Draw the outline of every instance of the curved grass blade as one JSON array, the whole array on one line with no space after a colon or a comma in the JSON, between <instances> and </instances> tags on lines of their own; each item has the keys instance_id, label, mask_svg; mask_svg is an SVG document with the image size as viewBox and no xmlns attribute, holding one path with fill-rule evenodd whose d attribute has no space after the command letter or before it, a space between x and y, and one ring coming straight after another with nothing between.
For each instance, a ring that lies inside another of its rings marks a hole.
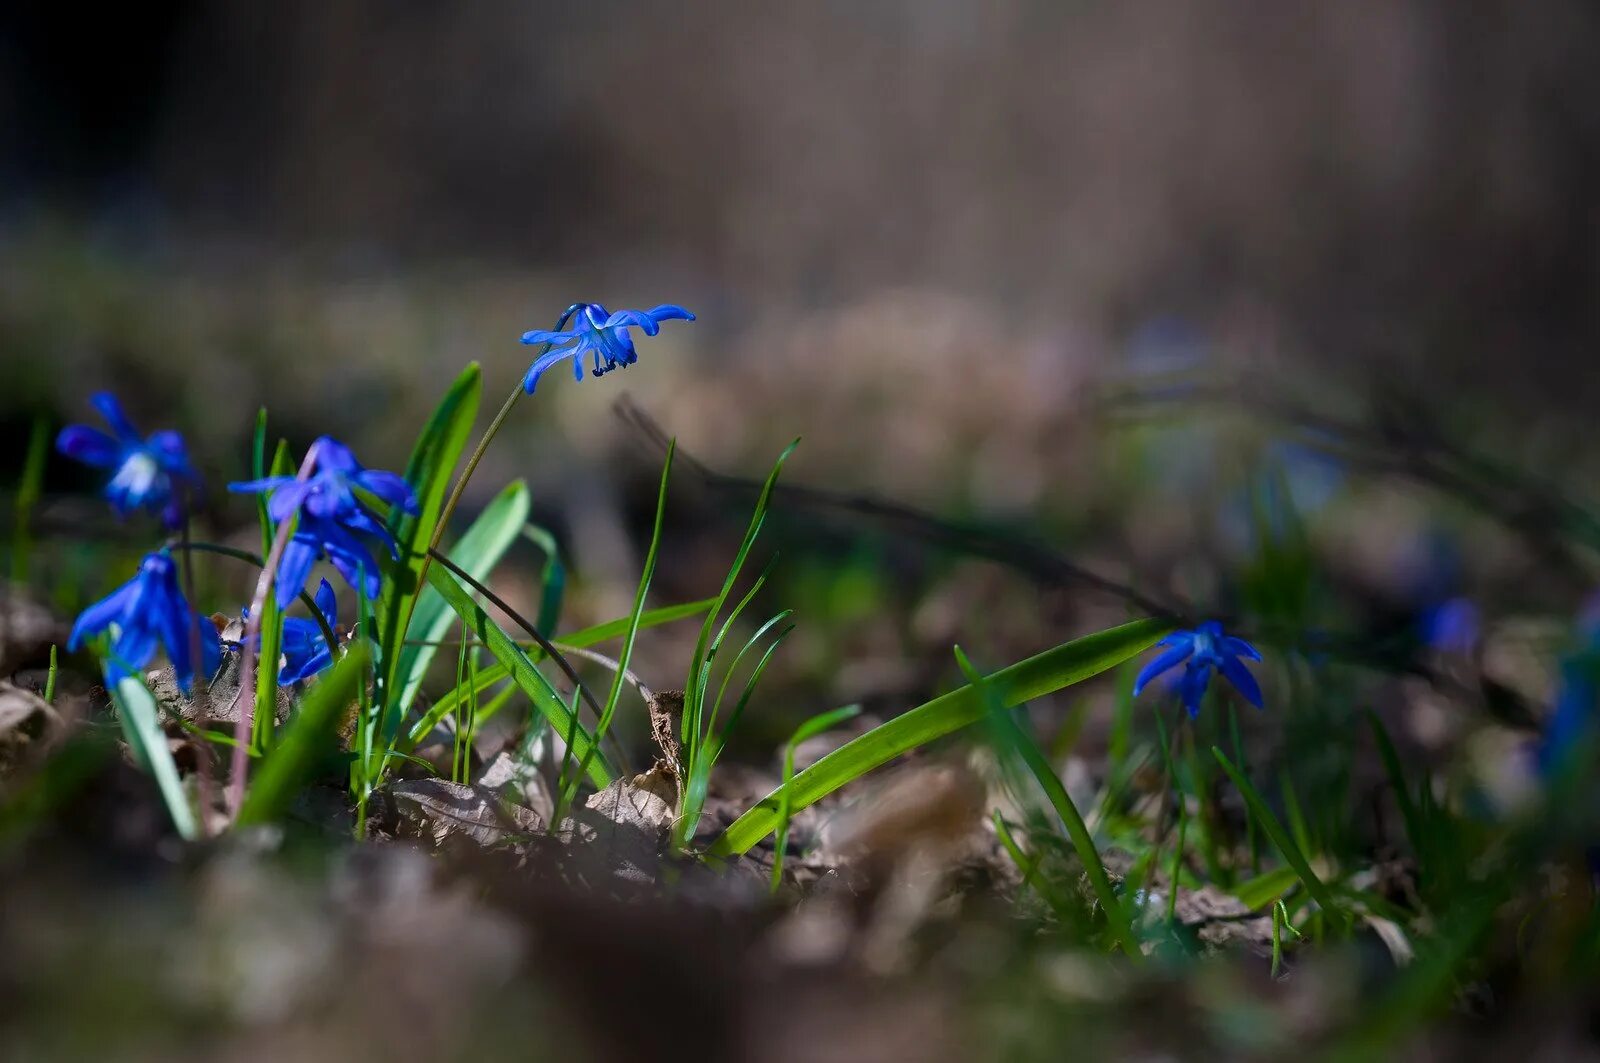
<instances>
[{"instance_id":1,"label":"curved grass blade","mask_svg":"<svg viewBox=\"0 0 1600 1063\"><path fill-rule=\"evenodd\" d=\"M566 572L555 537L546 529L537 525L527 524L522 528L522 535L544 552L546 559L542 567L540 580L541 590L540 606L536 618L536 627L542 632L554 631L559 621L566 583Z\"/></svg>"},{"instance_id":2,"label":"curved grass blade","mask_svg":"<svg viewBox=\"0 0 1600 1063\"><path fill-rule=\"evenodd\" d=\"M1003 746L1002 755L1013 755L1021 759L1057 813L1080 860L1112 932L1126 954L1136 959L1142 956L1130 919L1108 876L1088 828L1048 759L1030 735L1019 726L1006 707L999 702L990 680L976 670L958 645L954 652L962 671L966 675L978 701L986 708L989 721Z\"/></svg>"},{"instance_id":3,"label":"curved grass blade","mask_svg":"<svg viewBox=\"0 0 1600 1063\"><path fill-rule=\"evenodd\" d=\"M237 819L238 825L244 826L274 822L281 819L324 757L335 748L337 727L343 714L353 701L368 661L364 642L358 640L352 644L332 670L319 678L301 701L294 716L287 725L279 742L267 756L252 782Z\"/></svg>"},{"instance_id":4,"label":"curved grass blade","mask_svg":"<svg viewBox=\"0 0 1600 1063\"><path fill-rule=\"evenodd\" d=\"M383 680L381 691L386 702L391 701L400 664L400 649L420 592L419 575L426 561L426 546L430 543L440 517L453 470L463 453L478 411L481 394L481 368L472 362L459 374L424 427L407 465L404 477L415 493L420 511L415 517L394 506L389 516L389 527L400 548L400 559L390 565L391 578L385 582L378 615L383 617L379 667Z\"/></svg>"},{"instance_id":5,"label":"curved grass blade","mask_svg":"<svg viewBox=\"0 0 1600 1063\"><path fill-rule=\"evenodd\" d=\"M774 829L781 801L786 793L795 812L912 749L980 721L988 711L984 701L970 683L896 717L829 754L760 801L731 824L714 845L711 855L724 856L744 853ZM1142 652L1171 630L1171 623L1163 619L1143 619L1065 643L988 676L994 699L1007 708L1094 676Z\"/></svg>"},{"instance_id":6,"label":"curved grass blade","mask_svg":"<svg viewBox=\"0 0 1600 1063\"><path fill-rule=\"evenodd\" d=\"M1301 850L1252 784L1228 759L1218 746L1212 746L1214 756L1244 798L1265 832L1313 898L1324 911L1332 915L1340 911L1333 896L1312 869Z\"/></svg>"},{"instance_id":7,"label":"curved grass blade","mask_svg":"<svg viewBox=\"0 0 1600 1063\"><path fill-rule=\"evenodd\" d=\"M579 758L584 758L593 744L593 737L582 727L546 677L537 669L527 655L485 612L454 577L440 564L428 569L428 580L473 633L508 671L511 678L529 697L535 707L560 734L570 736L572 753ZM588 763L587 776L596 787L603 788L611 782L613 772L603 753L597 750Z\"/></svg>"},{"instance_id":8,"label":"curved grass blade","mask_svg":"<svg viewBox=\"0 0 1600 1063\"><path fill-rule=\"evenodd\" d=\"M785 746L783 783L788 784L794 776L794 761L798 746L811 738L821 734L860 713L861 705L849 705L812 716L803 722L791 736ZM781 884L783 863L786 855L791 812L786 795L780 806L776 837L776 848L769 886L770 892L776 894Z\"/></svg>"}]
</instances>

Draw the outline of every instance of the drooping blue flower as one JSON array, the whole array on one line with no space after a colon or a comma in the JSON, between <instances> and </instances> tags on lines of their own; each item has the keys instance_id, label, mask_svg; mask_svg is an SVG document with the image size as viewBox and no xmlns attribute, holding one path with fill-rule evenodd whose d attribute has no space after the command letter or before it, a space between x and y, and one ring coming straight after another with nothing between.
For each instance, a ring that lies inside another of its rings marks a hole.
<instances>
[{"instance_id":1,"label":"drooping blue flower","mask_svg":"<svg viewBox=\"0 0 1600 1063\"><path fill-rule=\"evenodd\" d=\"M303 482L290 475L230 484L229 491L244 493L269 492L268 515L280 524L298 512L299 522L281 558L276 580L276 597L281 609L301 592L316 560L325 555L350 585L374 599L378 595L381 579L379 569L368 548L355 533L367 534L381 540L395 558L399 547L380 519L355 496L357 487L410 514L420 512L414 492L402 477L392 472L365 469L344 444L324 435L314 443L314 473Z\"/></svg>"},{"instance_id":2,"label":"drooping blue flower","mask_svg":"<svg viewBox=\"0 0 1600 1063\"><path fill-rule=\"evenodd\" d=\"M1424 610L1420 623L1420 634L1427 645L1443 653L1470 655L1479 640L1481 622L1478 608L1471 600L1464 597L1453 597Z\"/></svg>"},{"instance_id":3,"label":"drooping blue flower","mask_svg":"<svg viewBox=\"0 0 1600 1063\"><path fill-rule=\"evenodd\" d=\"M1540 774L1548 777L1559 767L1568 753L1589 737L1600 715L1600 652L1600 601L1593 597L1583 606L1577 625L1582 644L1560 661L1560 678L1555 705L1543 728L1534 750Z\"/></svg>"},{"instance_id":4,"label":"drooping blue flower","mask_svg":"<svg viewBox=\"0 0 1600 1063\"><path fill-rule=\"evenodd\" d=\"M662 321L676 319L694 321L695 315L679 305L664 304L647 311L625 310L610 313L599 303L578 303L558 320L557 330L532 330L520 337L523 344L550 344L552 348L533 362L525 375L523 384L525 392L532 394L541 375L556 364L571 358L575 380L581 380L584 353L592 354L592 375L599 377L614 369L633 364L638 357L628 328L637 327L648 336L657 336ZM570 330L562 328L570 317L577 322Z\"/></svg>"},{"instance_id":5,"label":"drooping blue flower","mask_svg":"<svg viewBox=\"0 0 1600 1063\"><path fill-rule=\"evenodd\" d=\"M200 666L210 675L220 664L220 639L214 624L191 609L180 591L176 564L165 551L147 554L134 578L108 596L88 607L78 618L69 637L68 650L76 650L85 638L109 630L112 636L111 652L105 664L108 681L112 684L143 669L153 657L158 645L164 647L181 688L189 690L194 672L191 637L197 630L201 652Z\"/></svg>"},{"instance_id":6,"label":"drooping blue flower","mask_svg":"<svg viewBox=\"0 0 1600 1063\"><path fill-rule=\"evenodd\" d=\"M1168 648L1147 664L1136 679L1133 694L1136 698L1149 682L1183 662L1188 661L1184 673L1173 685L1191 717L1197 716L1213 670L1219 671L1248 702L1259 709L1263 707L1261 691L1255 678L1240 659L1262 660L1258 650L1245 640L1226 635L1218 621L1205 621L1193 630L1180 630L1166 636L1157 645Z\"/></svg>"},{"instance_id":7,"label":"drooping blue flower","mask_svg":"<svg viewBox=\"0 0 1600 1063\"><path fill-rule=\"evenodd\" d=\"M65 455L95 467L115 469L103 493L121 517L138 508L160 513L166 527L175 528L182 522L185 491L198 491L199 479L190 464L183 438L173 430L156 431L146 439L135 429L112 394L102 391L90 399L112 429L112 435L83 424L65 427L57 438L57 449Z\"/></svg>"},{"instance_id":8,"label":"drooping blue flower","mask_svg":"<svg viewBox=\"0 0 1600 1063\"><path fill-rule=\"evenodd\" d=\"M279 683L285 685L306 679L331 666L333 655L321 626L315 619L290 617L283 620L281 648L285 663L279 677ZM333 588L326 580L322 580L314 597L315 604L330 629L338 636L338 618L336 597Z\"/></svg>"}]
</instances>

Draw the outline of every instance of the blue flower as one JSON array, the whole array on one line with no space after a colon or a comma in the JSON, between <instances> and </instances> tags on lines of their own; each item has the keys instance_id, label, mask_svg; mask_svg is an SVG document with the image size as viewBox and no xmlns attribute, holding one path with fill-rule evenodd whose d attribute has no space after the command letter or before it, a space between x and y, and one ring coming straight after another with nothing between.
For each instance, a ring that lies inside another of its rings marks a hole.
<instances>
[{"instance_id":1,"label":"blue flower","mask_svg":"<svg viewBox=\"0 0 1600 1063\"><path fill-rule=\"evenodd\" d=\"M176 431L157 431L145 439L129 422L115 396L102 391L91 399L112 430L112 435L86 425L69 425L58 435L57 448L63 454L93 466L115 470L104 494L121 517L138 508L159 512L168 528L176 528L183 520L183 489L197 490L200 482L189 462L184 441Z\"/></svg>"},{"instance_id":2,"label":"blue flower","mask_svg":"<svg viewBox=\"0 0 1600 1063\"><path fill-rule=\"evenodd\" d=\"M614 369L633 364L638 357L629 331L629 327L638 327L648 336L657 336L662 321L674 319L695 321L695 315L679 305L664 304L647 311L623 310L608 314L604 306L596 303L578 303L563 315L556 330L532 330L520 337L523 344L550 344L553 348L533 362L525 375L523 385L526 392L532 394L541 375L560 362L571 358L575 380L581 380L584 353L592 353L592 375L599 377ZM576 318L577 326L565 330L561 328L571 316Z\"/></svg>"},{"instance_id":3,"label":"blue flower","mask_svg":"<svg viewBox=\"0 0 1600 1063\"><path fill-rule=\"evenodd\" d=\"M1184 674L1173 684L1191 717L1197 716L1213 670L1219 671L1246 700L1259 709L1263 707L1262 695L1256 680L1239 658L1261 661L1260 652L1248 642L1225 634L1220 624L1214 621L1205 621L1193 630L1173 632L1157 644L1168 648L1140 671L1132 693L1136 698L1149 682L1184 661L1188 661Z\"/></svg>"},{"instance_id":4,"label":"blue flower","mask_svg":"<svg viewBox=\"0 0 1600 1063\"><path fill-rule=\"evenodd\" d=\"M1480 632L1480 612L1472 600L1456 596L1424 610L1420 623L1421 635L1427 645L1440 652L1464 655L1470 655L1478 641Z\"/></svg>"},{"instance_id":5,"label":"blue flower","mask_svg":"<svg viewBox=\"0 0 1600 1063\"><path fill-rule=\"evenodd\" d=\"M215 671L220 661L220 641L215 625L192 610L181 594L175 562L164 551L146 555L136 576L110 595L85 609L74 625L68 641L68 650L77 650L85 637L110 629L113 639L110 654L105 664L108 681L112 684L137 672L149 664L159 644L164 646L179 684L188 691L195 670L191 654L191 632L198 630L202 667L208 675Z\"/></svg>"},{"instance_id":6,"label":"blue flower","mask_svg":"<svg viewBox=\"0 0 1600 1063\"><path fill-rule=\"evenodd\" d=\"M313 619L293 617L283 620L281 648L285 663L278 682L285 685L306 679L330 666L333 658L321 625ZM329 628L338 634L337 601L332 587L326 580L322 580L313 600Z\"/></svg>"},{"instance_id":7,"label":"blue flower","mask_svg":"<svg viewBox=\"0 0 1600 1063\"><path fill-rule=\"evenodd\" d=\"M391 472L365 469L346 446L329 437L320 437L313 445L315 456L314 473L304 481L288 475L230 484L228 490L243 493L269 492L268 515L280 524L298 512L300 521L280 560L275 592L281 609L301 592L317 558L325 556L352 587L363 590L370 599L378 596L381 579L379 569L369 550L354 533L372 535L384 543L393 558L399 555L397 544L380 519L355 496L355 489L361 489L408 513L415 514L420 510L413 491L401 476Z\"/></svg>"}]
</instances>

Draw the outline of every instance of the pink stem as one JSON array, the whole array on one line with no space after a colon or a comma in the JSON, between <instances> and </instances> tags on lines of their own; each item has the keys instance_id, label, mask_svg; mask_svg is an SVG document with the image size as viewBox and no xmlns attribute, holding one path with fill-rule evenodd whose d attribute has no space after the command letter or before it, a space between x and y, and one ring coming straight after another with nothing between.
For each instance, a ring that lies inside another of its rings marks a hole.
<instances>
[{"instance_id":1,"label":"pink stem","mask_svg":"<svg viewBox=\"0 0 1600 1063\"><path fill-rule=\"evenodd\" d=\"M240 682L234 697L233 706L238 712L234 733L235 743L232 751L227 804L233 815L237 816L245 795L248 767L248 750L253 730L256 696L257 649L265 606L284 552L291 537L295 520L291 517L280 522L257 582L241 647L241 665ZM315 466L317 447L314 443L306 453L295 480L302 483L309 478ZM238 704L248 689L250 696L245 706Z\"/></svg>"}]
</instances>

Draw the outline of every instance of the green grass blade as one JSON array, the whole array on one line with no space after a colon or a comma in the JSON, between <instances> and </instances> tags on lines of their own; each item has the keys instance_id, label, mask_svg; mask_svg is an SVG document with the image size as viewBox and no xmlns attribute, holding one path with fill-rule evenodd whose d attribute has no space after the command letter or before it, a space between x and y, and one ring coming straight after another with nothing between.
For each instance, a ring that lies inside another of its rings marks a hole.
<instances>
[{"instance_id":1,"label":"green grass blade","mask_svg":"<svg viewBox=\"0 0 1600 1063\"><path fill-rule=\"evenodd\" d=\"M779 787L732 823L712 849L714 856L742 854L774 830L781 801L787 793L792 811L799 811L841 787L910 750L978 722L988 713L985 702L969 684L913 709L859 737L797 774L789 785ZM1144 651L1172 629L1168 620L1144 619L1077 639L1015 664L987 677L994 699L1007 708L1094 676Z\"/></svg>"},{"instance_id":2,"label":"green grass blade","mask_svg":"<svg viewBox=\"0 0 1600 1063\"><path fill-rule=\"evenodd\" d=\"M447 554L450 560L484 583L524 527L531 504L525 482L518 480L507 486L483 511ZM390 699L386 729L391 737L412 704L437 648L431 645L407 644L402 646L396 671L396 697ZM413 610L407 638L419 642L435 642L446 636L454 615L437 591L430 586L420 594Z\"/></svg>"},{"instance_id":3,"label":"green grass blade","mask_svg":"<svg viewBox=\"0 0 1600 1063\"><path fill-rule=\"evenodd\" d=\"M1398 754L1388 733L1377 714L1369 709L1367 716L1382 760L1397 802L1412 849L1420 864L1424 853L1424 842L1418 810L1406 782Z\"/></svg>"},{"instance_id":4,"label":"green grass blade","mask_svg":"<svg viewBox=\"0 0 1600 1063\"><path fill-rule=\"evenodd\" d=\"M1006 755L1014 755L1022 760L1058 815L1083 866L1113 934L1125 953L1132 958L1140 958L1142 954L1126 909L1113 887L1088 828L1053 767L1038 744L1013 718L1008 708L1000 703L990 686L992 681L979 674L959 646L954 651L960 666L980 702L986 705L990 722L1002 744Z\"/></svg>"},{"instance_id":5,"label":"green grass blade","mask_svg":"<svg viewBox=\"0 0 1600 1063\"><path fill-rule=\"evenodd\" d=\"M793 778L796 749L804 742L859 714L862 708L858 705L850 705L814 715L803 722L791 736L785 746L783 783L787 784ZM791 812L786 799L780 807L776 836L776 848L769 886L770 892L776 893L781 885L782 868L786 853Z\"/></svg>"},{"instance_id":6,"label":"green grass blade","mask_svg":"<svg viewBox=\"0 0 1600 1063\"><path fill-rule=\"evenodd\" d=\"M522 529L522 536L538 546L545 555L540 577L541 591L540 605L536 619L536 626L542 634L555 630L559 622L566 584L566 572L555 537L547 530L537 525L527 524Z\"/></svg>"},{"instance_id":7,"label":"green grass blade","mask_svg":"<svg viewBox=\"0 0 1600 1063\"><path fill-rule=\"evenodd\" d=\"M383 681L380 688L386 701L391 701L400 664L400 645L410 624L408 618L415 605L420 573L450 486L451 475L464 450L476 418L481 397L481 368L473 362L456 378L422 430L403 475L416 494L420 513L412 517L395 506L389 517L390 529L401 549L400 560L390 566L391 579L385 582L378 615L384 618L379 666Z\"/></svg>"},{"instance_id":8,"label":"green grass blade","mask_svg":"<svg viewBox=\"0 0 1600 1063\"><path fill-rule=\"evenodd\" d=\"M32 540L32 514L40 499L50 442L49 419L41 414L34 419L15 496L11 564L11 581L19 586L27 583Z\"/></svg>"},{"instance_id":9,"label":"green grass blade","mask_svg":"<svg viewBox=\"0 0 1600 1063\"><path fill-rule=\"evenodd\" d=\"M1263 873L1236 886L1232 891L1233 895L1252 911L1260 911L1282 895L1298 881L1299 875L1292 866L1284 866Z\"/></svg>"},{"instance_id":10,"label":"green grass blade","mask_svg":"<svg viewBox=\"0 0 1600 1063\"><path fill-rule=\"evenodd\" d=\"M147 769L155 781L177 832L186 841L198 837L198 823L185 791L159 719L159 712L155 698L138 677L125 676L114 684L107 684L114 702L124 735L139 762Z\"/></svg>"},{"instance_id":11,"label":"green grass blade","mask_svg":"<svg viewBox=\"0 0 1600 1063\"><path fill-rule=\"evenodd\" d=\"M440 564L428 569L428 580L456 613L464 619L475 636L506 669L514 682L528 695L534 706L550 723L557 733L571 738L571 750L576 757L583 758L593 744L593 738L581 725L555 689L512 638L491 620L460 583ZM603 788L611 782L613 772L603 753L597 750L588 767L588 777L595 786Z\"/></svg>"},{"instance_id":12,"label":"green grass blade","mask_svg":"<svg viewBox=\"0 0 1600 1063\"><path fill-rule=\"evenodd\" d=\"M1331 894L1309 865L1306 857L1253 785L1228 759L1219 747L1213 746L1211 752L1244 798L1262 828L1313 898L1323 910L1331 915L1339 911Z\"/></svg>"},{"instance_id":13,"label":"green grass blade","mask_svg":"<svg viewBox=\"0 0 1600 1063\"><path fill-rule=\"evenodd\" d=\"M619 653L607 699L596 727L594 744L584 754L575 773L563 788L558 798L555 822L561 822L560 812L568 807L575 796L577 783L587 771L590 762L608 732L626 680L634 646L650 585L654 577L663 527L669 481L675 449L675 440L668 443L658 489L658 497L651 535L622 646Z\"/></svg>"},{"instance_id":14,"label":"green grass blade","mask_svg":"<svg viewBox=\"0 0 1600 1063\"><path fill-rule=\"evenodd\" d=\"M336 732L341 718L354 699L368 660L364 642L355 640L332 670L319 677L302 700L280 739L254 776L238 816L238 825L246 826L279 821L326 756L336 748Z\"/></svg>"}]
</instances>

